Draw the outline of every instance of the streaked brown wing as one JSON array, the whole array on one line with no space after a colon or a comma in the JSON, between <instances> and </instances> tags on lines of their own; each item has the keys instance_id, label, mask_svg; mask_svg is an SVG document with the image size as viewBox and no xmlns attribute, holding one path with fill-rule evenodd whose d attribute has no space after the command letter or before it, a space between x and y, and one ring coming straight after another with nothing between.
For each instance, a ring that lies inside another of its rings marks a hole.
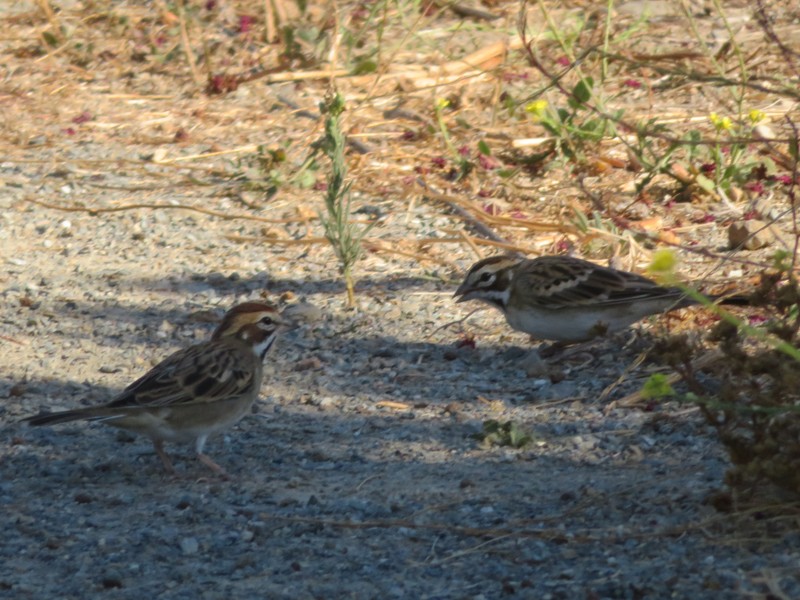
<instances>
[{"instance_id":1,"label":"streaked brown wing","mask_svg":"<svg viewBox=\"0 0 800 600\"><path fill-rule=\"evenodd\" d=\"M131 384L107 406L112 407L156 407L180 404L203 403L244 394L252 390L257 370L254 359L246 350L226 341L215 341L196 345L171 355L142 377Z\"/></svg>"},{"instance_id":2,"label":"streaked brown wing","mask_svg":"<svg viewBox=\"0 0 800 600\"><path fill-rule=\"evenodd\" d=\"M596 265L587 261L568 257L541 257L526 264L517 274L516 286L523 286L527 292L523 296L529 298L531 303L544 308L554 309L584 305L605 306L654 297L681 297L680 289L664 288L643 276Z\"/></svg>"}]
</instances>

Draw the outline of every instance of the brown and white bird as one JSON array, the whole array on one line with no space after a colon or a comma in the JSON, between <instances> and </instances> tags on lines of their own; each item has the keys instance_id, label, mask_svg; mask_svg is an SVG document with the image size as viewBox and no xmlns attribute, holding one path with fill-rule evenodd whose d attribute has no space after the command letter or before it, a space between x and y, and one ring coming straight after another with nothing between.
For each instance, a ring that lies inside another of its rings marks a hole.
<instances>
[{"instance_id":1,"label":"brown and white bird","mask_svg":"<svg viewBox=\"0 0 800 600\"><path fill-rule=\"evenodd\" d=\"M508 256L494 256L482 260L474 264L455 293L458 302L481 300L501 310L512 328L529 334L536 338L568 343L586 341L595 337L623 329L647 316L696 304L684 291L676 287L664 287L647 278L637 274L597 265L588 261L565 256L546 256L533 259L525 259ZM747 301L739 296L725 298L710 297L727 304L743 304Z\"/></svg>"},{"instance_id":2,"label":"brown and white bird","mask_svg":"<svg viewBox=\"0 0 800 600\"><path fill-rule=\"evenodd\" d=\"M164 442L194 442L196 454L199 460L220 475L227 476L226 471L202 451L209 435L232 426L248 413L258 396L263 376L263 360L279 334L293 326L273 306L259 302L246 302L230 308L208 342L200 343L172 354L130 385L107 405L37 415L26 419L31 426L48 425L77 420L97 421L151 437L156 452L169 472L176 473L163 447Z\"/></svg>"}]
</instances>

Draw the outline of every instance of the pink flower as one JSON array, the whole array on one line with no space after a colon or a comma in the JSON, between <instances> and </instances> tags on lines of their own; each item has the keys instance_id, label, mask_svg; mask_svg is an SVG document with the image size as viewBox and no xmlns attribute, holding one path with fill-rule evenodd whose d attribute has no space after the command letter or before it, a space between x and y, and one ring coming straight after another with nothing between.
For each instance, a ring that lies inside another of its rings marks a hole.
<instances>
[{"instance_id":1,"label":"pink flower","mask_svg":"<svg viewBox=\"0 0 800 600\"><path fill-rule=\"evenodd\" d=\"M562 56L555 60L557 64L564 67L567 67L571 65L571 61L570 60L567 56Z\"/></svg>"},{"instance_id":2,"label":"pink flower","mask_svg":"<svg viewBox=\"0 0 800 600\"><path fill-rule=\"evenodd\" d=\"M92 120L93 116L87 111L85 111L80 114L72 119L72 122L76 124L81 124Z\"/></svg>"},{"instance_id":3,"label":"pink flower","mask_svg":"<svg viewBox=\"0 0 800 600\"><path fill-rule=\"evenodd\" d=\"M487 170L493 170L498 168L501 166L498 160L492 156L488 155L480 154L478 158L478 161L481 167Z\"/></svg>"},{"instance_id":4,"label":"pink flower","mask_svg":"<svg viewBox=\"0 0 800 600\"><path fill-rule=\"evenodd\" d=\"M783 175L778 175L774 176L774 180L784 185L789 186L793 184L793 179L791 175L785 174Z\"/></svg>"},{"instance_id":5,"label":"pink flower","mask_svg":"<svg viewBox=\"0 0 800 600\"><path fill-rule=\"evenodd\" d=\"M239 33L243 34L248 33L251 29L256 20L254 16L248 15L239 15Z\"/></svg>"},{"instance_id":6,"label":"pink flower","mask_svg":"<svg viewBox=\"0 0 800 600\"><path fill-rule=\"evenodd\" d=\"M762 195L765 191L765 187L761 181L755 181L753 182L749 182L744 185L745 189L755 194Z\"/></svg>"},{"instance_id":7,"label":"pink flower","mask_svg":"<svg viewBox=\"0 0 800 600\"><path fill-rule=\"evenodd\" d=\"M637 80L631 79L627 79L622 82L622 85L630 88L637 89L641 88L642 86L641 82Z\"/></svg>"},{"instance_id":8,"label":"pink flower","mask_svg":"<svg viewBox=\"0 0 800 600\"><path fill-rule=\"evenodd\" d=\"M445 158L441 157L435 157L431 159L432 164L438 168L443 168L446 166L446 162Z\"/></svg>"},{"instance_id":9,"label":"pink flower","mask_svg":"<svg viewBox=\"0 0 800 600\"><path fill-rule=\"evenodd\" d=\"M482 209L488 214L494 216L499 215L500 211L499 207L492 203L488 203L483 205Z\"/></svg>"},{"instance_id":10,"label":"pink flower","mask_svg":"<svg viewBox=\"0 0 800 600\"><path fill-rule=\"evenodd\" d=\"M471 152L468 146L464 145L460 147L459 146L458 151L459 155L465 158L469 158L471 153Z\"/></svg>"},{"instance_id":11,"label":"pink flower","mask_svg":"<svg viewBox=\"0 0 800 600\"><path fill-rule=\"evenodd\" d=\"M572 245L570 241L566 238L561 238L555 245L555 249L557 253L566 253L572 249Z\"/></svg>"}]
</instances>

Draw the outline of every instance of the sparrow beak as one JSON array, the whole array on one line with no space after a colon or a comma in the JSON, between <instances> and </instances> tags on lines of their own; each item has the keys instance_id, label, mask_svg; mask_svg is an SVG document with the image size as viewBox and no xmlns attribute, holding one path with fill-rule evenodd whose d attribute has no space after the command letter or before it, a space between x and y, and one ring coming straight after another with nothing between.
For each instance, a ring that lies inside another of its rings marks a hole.
<instances>
[{"instance_id":1,"label":"sparrow beak","mask_svg":"<svg viewBox=\"0 0 800 600\"><path fill-rule=\"evenodd\" d=\"M468 300L466 295L468 291L469 291L467 287L466 282L463 282L454 293L453 298L456 298L456 303L460 303Z\"/></svg>"}]
</instances>

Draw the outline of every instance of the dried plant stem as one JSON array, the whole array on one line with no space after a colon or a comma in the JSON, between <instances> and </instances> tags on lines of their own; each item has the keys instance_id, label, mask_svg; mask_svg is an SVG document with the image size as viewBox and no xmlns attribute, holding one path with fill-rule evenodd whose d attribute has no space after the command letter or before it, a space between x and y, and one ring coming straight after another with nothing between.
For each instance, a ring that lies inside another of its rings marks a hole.
<instances>
[{"instance_id":1,"label":"dried plant stem","mask_svg":"<svg viewBox=\"0 0 800 600\"><path fill-rule=\"evenodd\" d=\"M272 3L268 0L263 0L263 4L265 23L265 41L268 43L273 43L278 39L275 15L273 11Z\"/></svg>"},{"instance_id":2,"label":"dried plant stem","mask_svg":"<svg viewBox=\"0 0 800 600\"><path fill-rule=\"evenodd\" d=\"M37 0L37 4L42 12L43 12L51 27L53 36L60 42L63 42L61 27L60 23L48 0Z\"/></svg>"},{"instance_id":3,"label":"dried plant stem","mask_svg":"<svg viewBox=\"0 0 800 600\"><path fill-rule=\"evenodd\" d=\"M203 80L197 68L195 57L191 47L186 24L186 17L184 5L184 0L177 0L177 4L181 38L181 43L194 83L200 86L204 84Z\"/></svg>"},{"instance_id":4,"label":"dried plant stem","mask_svg":"<svg viewBox=\"0 0 800 600\"><path fill-rule=\"evenodd\" d=\"M25 201L47 208L67 212L83 212L93 215L104 213L110 213L141 209L164 210L188 210L227 220L241 219L273 224L299 223L311 221L315 217L301 217L289 219L275 219L243 214L234 214L182 204L170 204L138 203L113 207L94 207L72 206L64 206L30 198Z\"/></svg>"}]
</instances>

